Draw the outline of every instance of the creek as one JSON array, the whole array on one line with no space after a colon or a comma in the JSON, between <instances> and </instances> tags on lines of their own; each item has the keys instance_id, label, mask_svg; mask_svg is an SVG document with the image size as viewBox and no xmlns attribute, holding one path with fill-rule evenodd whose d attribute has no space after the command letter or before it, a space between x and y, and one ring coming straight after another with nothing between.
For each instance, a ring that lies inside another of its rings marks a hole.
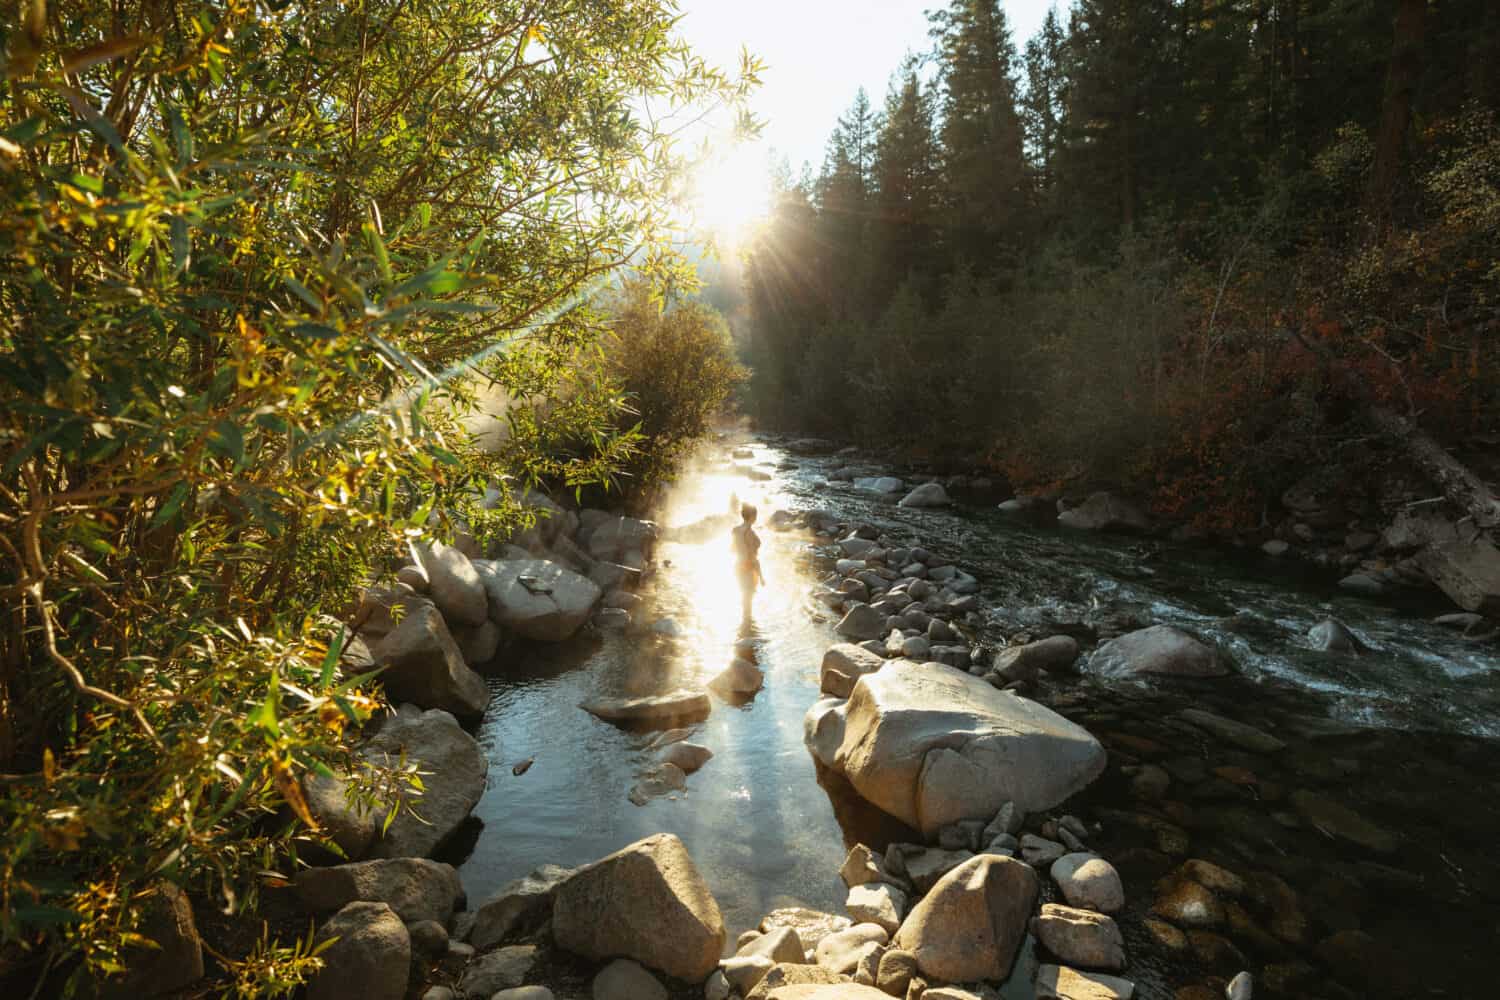
<instances>
[{"instance_id":1,"label":"creek","mask_svg":"<svg viewBox=\"0 0 1500 1000\"><path fill-rule=\"evenodd\" d=\"M494 696L478 735L492 761L490 787L474 813L485 824L460 872L472 904L543 864L582 865L656 831L680 835L720 903L732 940L776 906L799 905L841 913L846 891L837 873L849 846L912 838L817 768L802 740L802 716L819 695L818 663L835 638L829 613L807 596L831 570L826 539L766 527L771 512L820 510L945 554L981 580L983 609L970 638L988 644L1067 631L1086 638L1159 623L1180 625L1219 645L1237 663L1237 676L1213 681L1102 685L1084 676L1046 680L1030 694L1093 731L1110 751L1110 770L1068 808L1103 828L1091 845L1121 868L1130 905L1121 922L1139 997L1189 997L1248 967L1273 996L1479 996L1491 994L1489 965L1500 919L1500 654L1429 622L1446 607L1419 597L1394 607L1340 594L1330 577L1257 555L1021 525L994 511L993 500L915 511L827 479L839 459L800 456L762 440L746 462L703 461L685 473L658 515L665 530L638 622L671 619L675 636L644 629L510 651L491 681ZM655 760L654 733L620 730L577 707L596 694L646 694L701 685L727 664L738 639L752 638L767 685L746 705L722 703L688 737L715 753L682 792L637 805L627 798L639 774ZM1187 940L1164 940L1148 923L1160 877L1185 858L1206 858L1244 875L1248 886L1224 914ZM766 585L743 624L728 539L728 511L741 499L759 505ZM1241 749L1175 715L1190 705L1256 726L1289 744L1274 755ZM1371 648L1358 657L1316 651L1305 633L1327 616L1341 620ZM1170 782L1143 794L1142 767L1164 771ZM535 764L514 776L511 765L531 757ZM1005 997L1030 996L1013 982ZM696 524L703 537L671 529Z\"/></svg>"}]
</instances>

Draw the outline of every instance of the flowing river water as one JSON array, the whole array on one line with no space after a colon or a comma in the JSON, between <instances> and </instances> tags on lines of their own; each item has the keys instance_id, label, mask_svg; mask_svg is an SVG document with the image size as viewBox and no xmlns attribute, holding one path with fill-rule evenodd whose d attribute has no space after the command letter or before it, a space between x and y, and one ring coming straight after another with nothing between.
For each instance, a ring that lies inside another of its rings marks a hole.
<instances>
[{"instance_id":1,"label":"flowing river water","mask_svg":"<svg viewBox=\"0 0 1500 1000\"><path fill-rule=\"evenodd\" d=\"M1102 827L1090 845L1117 863L1130 904L1119 916L1139 997L1205 1000L1241 967L1257 971L1258 996L1482 997L1500 994L1490 967L1500 922L1500 647L1470 642L1428 620L1445 609L1434 600L1393 607L1339 594L1331 578L1290 565L1211 550L1021 526L995 512L992 501L919 512L826 480L836 459L795 455L770 443L753 442L753 461L706 461L688 470L658 516L666 531L639 620L671 619L676 635L638 630L511 652L491 682L495 694L478 734L492 761L490 787L475 812L484 825L460 871L472 902L544 864L585 864L654 832L680 835L720 903L732 940L774 907L800 905L841 913L846 891L837 873L851 843L915 839L817 769L802 740L802 716L818 696L818 668L835 624L808 596L832 566L809 534L768 530L771 512L819 509L945 554L980 579L985 609L972 637L987 642L1066 631L1085 636L1164 622L1189 628L1231 653L1240 673L1231 679L1183 684L1104 686L1084 677L1045 682L1033 696L1091 729L1110 751L1110 769L1069 808ZM627 731L596 719L577 706L596 694L645 694L701 685L725 667L743 637L754 641L766 688L743 706L720 702L689 737L715 754L681 792L636 806L628 796L639 775L656 760L652 733ZM1185 858L1206 858L1244 876L1245 885L1186 940L1152 930L1150 909L1169 888L1158 880ZM759 505L766 578L749 625L743 624L728 539L729 521L699 536L670 530L726 516L737 499ZM1251 751L1175 716L1189 705L1252 724L1289 744L1274 754ZM1326 616L1343 620L1371 649L1360 657L1313 650L1306 631ZM1008 999L1031 996L1023 968L1003 992ZM1142 781L1141 767L1165 780L1165 790ZM511 765L533 757L534 765L517 777Z\"/></svg>"}]
</instances>

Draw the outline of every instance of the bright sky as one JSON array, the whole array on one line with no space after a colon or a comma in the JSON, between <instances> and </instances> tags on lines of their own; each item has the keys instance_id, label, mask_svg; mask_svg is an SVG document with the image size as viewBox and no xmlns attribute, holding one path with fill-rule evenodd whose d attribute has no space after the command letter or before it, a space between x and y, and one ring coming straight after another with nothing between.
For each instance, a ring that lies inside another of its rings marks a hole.
<instances>
[{"instance_id":1,"label":"bright sky","mask_svg":"<svg viewBox=\"0 0 1500 1000\"><path fill-rule=\"evenodd\" d=\"M929 44L925 10L943 5L946 0L679 0L684 16L680 30L706 59L728 69L735 67L742 44L767 64L763 85L754 102L754 111L765 121L764 144L789 158L795 176L804 161L820 166L827 136L862 84L877 108L882 104L890 74L897 69L908 51L925 51ZM1018 52L1040 25L1053 0L1002 0ZM1060 13L1067 9L1069 0L1057 0Z\"/></svg>"}]
</instances>

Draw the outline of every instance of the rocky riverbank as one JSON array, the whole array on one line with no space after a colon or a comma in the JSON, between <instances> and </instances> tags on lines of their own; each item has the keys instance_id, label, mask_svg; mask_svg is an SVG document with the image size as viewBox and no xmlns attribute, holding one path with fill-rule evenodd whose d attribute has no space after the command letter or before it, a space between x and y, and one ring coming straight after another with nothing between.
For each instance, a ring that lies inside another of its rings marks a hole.
<instances>
[{"instance_id":1,"label":"rocky riverbank","mask_svg":"<svg viewBox=\"0 0 1500 1000\"><path fill-rule=\"evenodd\" d=\"M1265 511L1258 530L1210 530L1184 515L1159 515L1136 498L1117 491L1068 489L1011 495L1003 480L987 475L943 473L919 466L890 468L854 447L840 449L823 439L787 438L783 443L794 452L835 455L828 468L828 480L896 497L912 489L942 489L979 500L1003 498L998 509L1035 524L1057 524L1068 528L1218 544L1240 549L1257 549L1273 559L1303 563L1316 572L1334 574L1344 590L1367 597L1400 600L1410 595L1440 593L1457 607L1446 624L1481 642L1500 637L1500 552L1493 537L1414 476L1363 483L1360 476L1331 469L1313 470L1283 492L1275 509Z\"/></svg>"},{"instance_id":2,"label":"rocky riverbank","mask_svg":"<svg viewBox=\"0 0 1500 1000\"><path fill-rule=\"evenodd\" d=\"M581 867L546 866L479 900L468 900L453 868L482 795L493 823L499 757L464 728L492 691L480 675L512 672L543 643L589 634L665 657L682 629L658 616L647 580L681 571L655 552L659 540L686 547L720 537L730 521L722 512L668 529L600 512L553 510L522 543L481 553L467 542L416 550L395 584L371 588L355 615L346 671L383 664L412 701L368 732L363 752L374 763L409 761L426 773L417 818L361 815L337 781L310 781L307 798L348 856L297 874L280 905L316 917L329 965L310 995L426 998L667 997L1148 997L1155 998L1407 996L1420 985L1462 996L1482 972L1500 873L1487 848L1500 823L1487 782L1497 762L1493 744L1373 731L1329 721L1314 699L1250 682L1229 650L1189 628L1106 609L1089 621L1017 619L987 596L992 570L929 529L948 499L941 483L884 494L865 482L855 517L830 496L818 507L770 511L771 547L802 552L818 578L803 605L828 637L804 706L807 753L844 829L847 849L826 864L844 905L775 905L729 922L702 869L702 838L656 834ZM788 690L762 640L743 632L702 675L662 674L639 693L596 690L579 699L601 728L639 731L641 767L615 792L641 809L679 809L728 775L730 747L698 721ZM1365 639L1330 622L1308 645L1356 665ZM856 800L888 820L875 826L850 813ZM721 467L776 473L728 454ZM503 778L526 783L527 756Z\"/></svg>"}]
</instances>

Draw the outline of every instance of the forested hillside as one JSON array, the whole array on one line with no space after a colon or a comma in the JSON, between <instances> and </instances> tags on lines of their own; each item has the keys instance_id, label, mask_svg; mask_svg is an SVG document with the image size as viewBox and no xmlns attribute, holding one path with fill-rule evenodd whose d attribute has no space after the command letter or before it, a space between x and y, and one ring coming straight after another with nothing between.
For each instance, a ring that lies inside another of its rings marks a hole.
<instances>
[{"instance_id":1,"label":"forested hillside","mask_svg":"<svg viewBox=\"0 0 1500 1000\"><path fill-rule=\"evenodd\" d=\"M1497 429L1500 358L1496 298L1500 288L1500 69L1494 56L1500 9L1485 0L1231 0L1083 0L1051 14L1033 39L1013 39L999 0L955 0L931 14L931 42L895 75L879 108L861 90L834 129L817 177L783 181L774 218L753 249L750 266L752 406L759 420L902 447L912 455L1003 470L1017 487L1116 483L1149 494L1158 510L1226 528L1257 516L1266 500L1315 465L1364 465L1372 410L1413 422L1460 452L1482 451Z\"/></svg>"}]
</instances>

